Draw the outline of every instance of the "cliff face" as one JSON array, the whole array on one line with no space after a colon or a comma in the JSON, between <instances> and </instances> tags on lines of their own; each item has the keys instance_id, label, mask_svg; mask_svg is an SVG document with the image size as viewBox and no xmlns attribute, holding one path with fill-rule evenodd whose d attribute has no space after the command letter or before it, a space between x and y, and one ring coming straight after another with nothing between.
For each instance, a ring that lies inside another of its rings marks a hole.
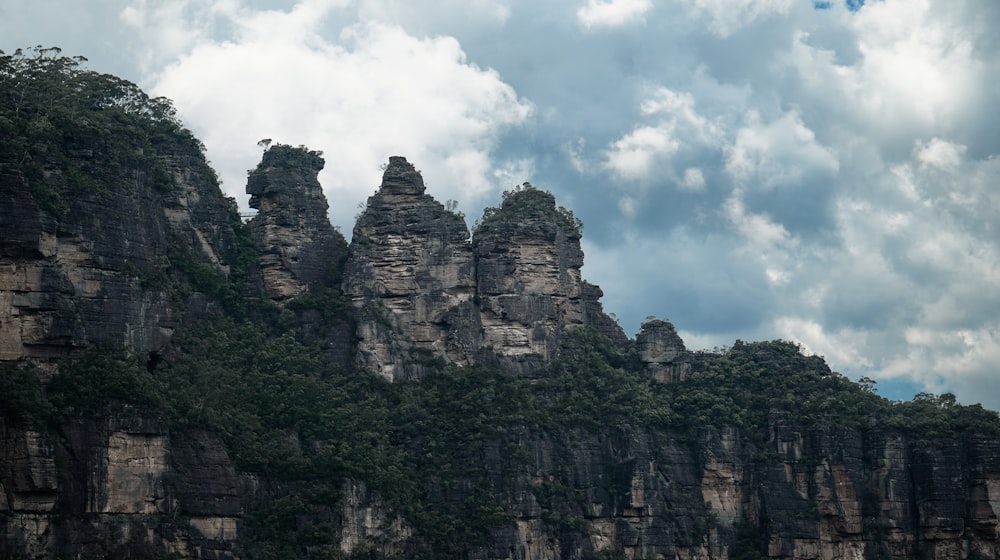
<instances>
[{"instance_id":1,"label":"cliff face","mask_svg":"<svg viewBox=\"0 0 1000 560\"><path fill-rule=\"evenodd\" d=\"M473 257L468 241L469 233L462 217L450 211L426 193L421 175L403 157L392 157L384 173L382 185L372 197L356 223L344 276L343 289L357 310L360 359L364 369L378 373L388 379L412 379L424 376L437 359L464 365L470 363L477 346L477 325L472 301L475 289Z\"/></svg>"},{"instance_id":2,"label":"cliff face","mask_svg":"<svg viewBox=\"0 0 1000 560\"><path fill-rule=\"evenodd\" d=\"M75 182L57 170L46 179L45 187L59 197L66 207L54 213L41 207L33 194L31 181L18 174L0 174L0 198L4 201L0 216L0 360L26 358L47 359L64 357L75 350L93 346L120 347L144 353L160 353L169 342L178 315L168 299L167 278L178 267L167 256L193 253L213 263L224 275L235 258L235 240L228 220L230 208L210 178L204 176L201 157L176 146L165 146L159 156L159 172L167 177L154 178L147 168L124 168L100 189ZM83 160L95 156L85 153L74 157ZM162 187L164 178L170 186Z\"/></svg>"},{"instance_id":3,"label":"cliff face","mask_svg":"<svg viewBox=\"0 0 1000 560\"><path fill-rule=\"evenodd\" d=\"M17 557L46 558L55 550L73 550L77 556L87 558L141 556L164 550L187 557L213 558L226 552L238 534L243 484L217 435L201 431L172 434L163 423L139 415L125 414L91 422L69 422L55 432L46 427L5 422L0 430L0 479L3 483L0 505L6 514L2 529L0 552Z\"/></svg>"},{"instance_id":4,"label":"cliff face","mask_svg":"<svg viewBox=\"0 0 1000 560\"><path fill-rule=\"evenodd\" d=\"M309 288L318 289L330 283L333 268L338 266L346 247L346 239L329 223L328 212L329 207L317 178L325 163L318 153L282 145L277 145L265 151L261 163L249 175L246 191L250 196L250 207L259 210L248 224L260 248L259 264L265 293L275 301L281 302L302 294Z\"/></svg>"},{"instance_id":5,"label":"cliff face","mask_svg":"<svg viewBox=\"0 0 1000 560\"><path fill-rule=\"evenodd\" d=\"M528 187L508 195L498 210L484 217L476 229L473 245L476 254L477 278L481 303L485 342L507 357L534 353L550 360L555 355L561 330L584 324L580 270L583 264L583 254L579 244L580 234L577 225L558 212L552 194Z\"/></svg>"},{"instance_id":6,"label":"cliff face","mask_svg":"<svg viewBox=\"0 0 1000 560\"><path fill-rule=\"evenodd\" d=\"M683 381L690 374L690 366L687 351L682 340L671 323L659 320L653 320L643 324L640 332L636 337L636 347L641 361L653 379L659 382Z\"/></svg>"}]
</instances>

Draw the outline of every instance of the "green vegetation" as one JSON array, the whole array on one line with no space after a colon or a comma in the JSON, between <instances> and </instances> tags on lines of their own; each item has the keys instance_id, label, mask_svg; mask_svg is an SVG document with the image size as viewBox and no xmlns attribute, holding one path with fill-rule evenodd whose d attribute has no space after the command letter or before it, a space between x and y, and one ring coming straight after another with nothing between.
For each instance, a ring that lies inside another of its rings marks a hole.
<instances>
[{"instance_id":1,"label":"green vegetation","mask_svg":"<svg viewBox=\"0 0 1000 560\"><path fill-rule=\"evenodd\" d=\"M554 195L548 191L540 190L526 182L521 185L502 193L502 201L500 207L487 207L484 211L482 217L475 222L474 231L486 230L495 227L499 224L521 223L527 219L536 218L541 218L543 222L550 222L565 230L573 232L577 236L583 236L583 224L581 220L574 216L573 212L561 206L556 207Z\"/></svg>"},{"instance_id":2,"label":"green vegetation","mask_svg":"<svg viewBox=\"0 0 1000 560\"><path fill-rule=\"evenodd\" d=\"M302 169L313 171L321 171L325 165L325 161L322 156L324 152L311 150L303 146L294 147L290 145L278 143L272 145L268 139L266 150L255 171L262 171L268 168L276 166L280 168L289 170Z\"/></svg>"},{"instance_id":3,"label":"green vegetation","mask_svg":"<svg viewBox=\"0 0 1000 560\"><path fill-rule=\"evenodd\" d=\"M200 154L204 147L176 118L171 102L164 98L151 98L134 84L116 77L80 69L86 58L61 56L61 49L38 47L7 54L0 51L0 138L0 173L18 174L27 182L41 208L52 214L59 214L67 210L65 193L83 194L103 191L130 174L147 174L157 189L166 190L173 188L171 176L158 156L166 146L172 146L176 152ZM216 174L206 165L200 171L214 180Z\"/></svg>"}]
</instances>

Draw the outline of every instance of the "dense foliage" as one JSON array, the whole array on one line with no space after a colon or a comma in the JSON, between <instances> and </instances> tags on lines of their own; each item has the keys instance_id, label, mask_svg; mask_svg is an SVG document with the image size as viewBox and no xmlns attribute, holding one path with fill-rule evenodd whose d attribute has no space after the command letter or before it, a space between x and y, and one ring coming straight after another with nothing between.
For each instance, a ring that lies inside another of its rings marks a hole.
<instances>
[{"instance_id":1,"label":"dense foliage","mask_svg":"<svg viewBox=\"0 0 1000 560\"><path fill-rule=\"evenodd\" d=\"M149 174L160 189L170 189L170 176L157 157L158 147L168 144L199 155L202 146L177 119L171 102L164 97L151 98L135 84L114 76L81 69L86 58L61 56L61 49L38 47L9 54L0 51L0 138L0 173L17 173L26 179L41 207L56 215L66 209L62 196L65 188L76 191L94 191L110 188L123 178L125 169ZM207 165L201 171L214 178L214 173Z\"/></svg>"}]
</instances>

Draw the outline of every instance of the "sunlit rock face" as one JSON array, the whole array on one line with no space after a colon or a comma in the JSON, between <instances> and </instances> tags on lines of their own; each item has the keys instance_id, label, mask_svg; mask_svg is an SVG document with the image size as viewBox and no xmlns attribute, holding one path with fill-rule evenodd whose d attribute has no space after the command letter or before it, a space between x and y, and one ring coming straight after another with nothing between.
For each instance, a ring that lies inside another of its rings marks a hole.
<instances>
[{"instance_id":1,"label":"sunlit rock face","mask_svg":"<svg viewBox=\"0 0 1000 560\"><path fill-rule=\"evenodd\" d=\"M469 363L478 346L478 318L473 301L475 289L474 265L467 227L462 216L447 209L426 193L421 175L402 157L392 157L384 172L382 184L368 201L355 226L344 277L343 289L358 311L359 358L363 367L390 379L420 378L427 368L440 360L461 364Z\"/></svg>"},{"instance_id":2,"label":"sunlit rock face","mask_svg":"<svg viewBox=\"0 0 1000 560\"><path fill-rule=\"evenodd\" d=\"M636 337L636 346L641 362L645 365L647 370L656 381L665 383L684 380L690 374L690 366L688 353L681 338L677 333L673 324L667 321L657 320L652 320L643 324L640 332Z\"/></svg>"},{"instance_id":3,"label":"sunlit rock face","mask_svg":"<svg viewBox=\"0 0 1000 560\"><path fill-rule=\"evenodd\" d=\"M567 212L556 207L554 198L550 193L526 186L507 195L499 208L487 213L476 228L473 244L476 260L476 275L484 335L484 344L507 356L535 354L549 360L556 354L561 329L584 325L585 311L580 270L583 264L579 227Z\"/></svg>"},{"instance_id":4,"label":"sunlit rock face","mask_svg":"<svg viewBox=\"0 0 1000 560\"><path fill-rule=\"evenodd\" d=\"M265 152L261 162L248 176L247 193L251 195L250 206L259 211L248 223L261 248L259 262L265 293L276 301L281 302L300 295L310 288L322 287L332 281L331 268L336 265L346 249L346 240L331 224L328 217L328 204L317 177L326 163L317 152L277 144Z\"/></svg>"},{"instance_id":5,"label":"sunlit rock face","mask_svg":"<svg viewBox=\"0 0 1000 560\"><path fill-rule=\"evenodd\" d=\"M80 558L141 557L151 550L170 552L184 558L230 558L245 509L244 481L238 475L218 435L198 430L172 435L162 422L127 412L96 421L80 419L64 422L55 430L39 430L30 423L0 421L0 511L4 516L0 528L0 555L11 554L15 557L49 558L53 550L74 550Z\"/></svg>"}]
</instances>

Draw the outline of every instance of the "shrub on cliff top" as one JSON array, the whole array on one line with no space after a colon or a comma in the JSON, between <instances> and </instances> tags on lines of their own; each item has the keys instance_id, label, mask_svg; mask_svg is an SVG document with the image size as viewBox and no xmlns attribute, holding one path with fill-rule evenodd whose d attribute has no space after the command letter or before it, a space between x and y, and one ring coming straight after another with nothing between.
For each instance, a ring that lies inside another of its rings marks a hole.
<instances>
[{"instance_id":1,"label":"shrub on cliff top","mask_svg":"<svg viewBox=\"0 0 1000 560\"><path fill-rule=\"evenodd\" d=\"M484 209L483 216L475 222L474 232L487 231L502 224L515 223L522 223L527 219L537 219L545 221L550 221L559 227L574 232L578 236L582 236L583 230L583 222L575 217L572 211L560 206L556 207L554 195L548 191L538 189L526 182L502 193L502 204L498 207L488 207Z\"/></svg>"}]
</instances>

